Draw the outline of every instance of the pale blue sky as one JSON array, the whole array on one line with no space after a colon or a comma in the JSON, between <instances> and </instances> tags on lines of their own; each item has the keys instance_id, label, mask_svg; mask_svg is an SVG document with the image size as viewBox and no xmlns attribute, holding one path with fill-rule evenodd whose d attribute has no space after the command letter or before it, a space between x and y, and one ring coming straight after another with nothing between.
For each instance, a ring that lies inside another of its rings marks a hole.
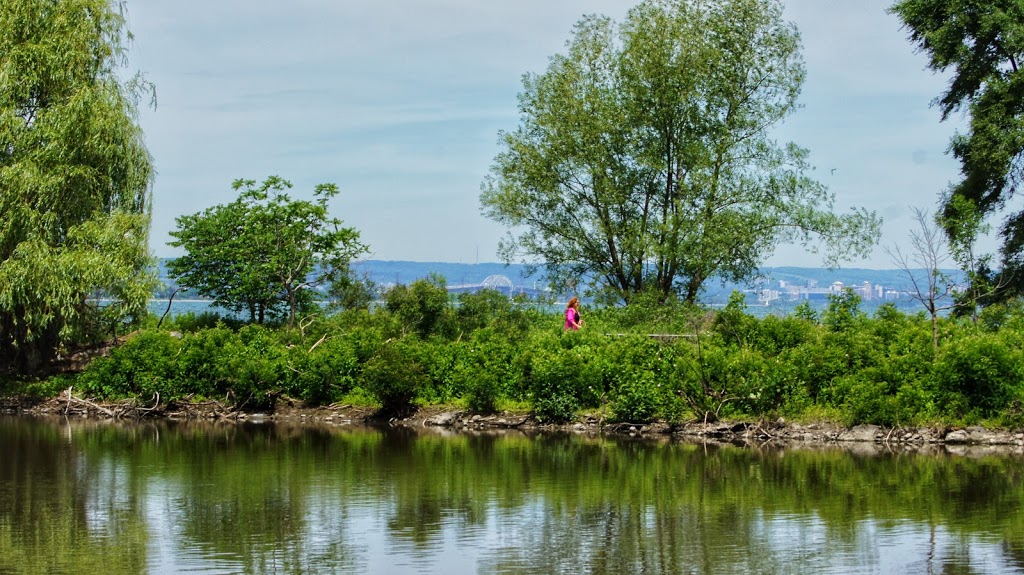
<instances>
[{"instance_id":1,"label":"pale blue sky","mask_svg":"<svg viewBox=\"0 0 1024 575\"><path fill-rule=\"evenodd\" d=\"M516 99L524 72L543 72L549 56L562 50L574 23L585 13L602 13L620 21L632 3L610 0L295 0L284 2L265 0L128 0L128 23L135 36L130 63L157 86L158 108L143 110L141 121L156 167L152 248L159 257L179 255L166 245L176 217L235 199L229 184L238 177L259 180L274 173L294 182L294 197L306 197L316 183L335 182L343 191L333 204L335 215L360 231L374 259L460 262L497 261L496 246L505 229L479 215L479 187L497 150L497 131L518 126ZM838 209L862 205L884 217L882 245L904 242L912 225L909 206L934 208L938 195L959 172L956 163L946 154L949 138L962 121L959 117L940 125L938 111L928 105L947 82L925 69L925 56L914 53L896 18L885 13L889 0L788 0L785 14L801 31L808 74L798 110L779 131L779 137L810 149L816 177L836 194ZM797 247L782 247L767 265L819 266L821 260ZM889 256L879 247L872 258L845 263L844 267L892 268Z\"/></svg>"}]
</instances>

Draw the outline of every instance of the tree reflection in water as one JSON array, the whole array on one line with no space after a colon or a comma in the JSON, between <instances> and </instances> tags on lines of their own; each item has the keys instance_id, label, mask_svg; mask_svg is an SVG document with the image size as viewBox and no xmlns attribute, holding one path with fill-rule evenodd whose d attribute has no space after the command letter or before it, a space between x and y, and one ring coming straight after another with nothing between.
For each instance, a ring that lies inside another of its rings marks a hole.
<instances>
[{"instance_id":1,"label":"tree reflection in water","mask_svg":"<svg viewBox=\"0 0 1024 575\"><path fill-rule=\"evenodd\" d=\"M357 427L316 428L279 425L174 423L119 424L0 417L0 573L168 573L180 571L254 573L673 573L1024 572L1024 522L1019 454L956 456L910 453L860 453L835 447L761 448L630 441L550 435L449 435Z\"/></svg>"}]
</instances>

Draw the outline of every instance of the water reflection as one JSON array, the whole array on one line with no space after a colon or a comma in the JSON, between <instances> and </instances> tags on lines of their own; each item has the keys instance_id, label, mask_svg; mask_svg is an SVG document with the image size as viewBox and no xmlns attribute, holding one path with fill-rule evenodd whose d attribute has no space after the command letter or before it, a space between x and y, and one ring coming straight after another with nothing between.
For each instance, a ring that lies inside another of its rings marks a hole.
<instances>
[{"instance_id":1,"label":"water reflection","mask_svg":"<svg viewBox=\"0 0 1024 575\"><path fill-rule=\"evenodd\" d=\"M1024 573L1024 499L1020 454L953 456L938 454L854 452L833 448L732 447L552 436L441 435L356 427L327 428L162 422L134 425L0 417L0 574L103 572L107 575L149 573L664 573Z\"/></svg>"}]
</instances>

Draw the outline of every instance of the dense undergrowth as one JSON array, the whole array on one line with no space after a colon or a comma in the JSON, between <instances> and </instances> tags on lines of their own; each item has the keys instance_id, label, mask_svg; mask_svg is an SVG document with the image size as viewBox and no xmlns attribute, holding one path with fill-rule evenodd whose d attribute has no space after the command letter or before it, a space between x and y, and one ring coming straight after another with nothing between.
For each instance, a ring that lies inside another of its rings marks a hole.
<instances>
[{"instance_id":1,"label":"dense undergrowth","mask_svg":"<svg viewBox=\"0 0 1024 575\"><path fill-rule=\"evenodd\" d=\"M177 316L158 329L153 319L107 357L94 359L82 373L61 375L25 389L52 394L68 387L94 398L218 399L255 407L267 406L282 395L315 404L374 402L386 410L401 410L415 404L452 404L480 412L512 408L530 410L542 421L567 421L586 410L607 419L632 422L706 420L725 418L826 418L846 424L914 425L979 423L1005 427L1024 425L1024 312L1019 305L987 307L977 324L967 319L941 318L938 348L933 345L930 321L922 314L909 315L885 305L869 316L859 310L859 299L851 292L833 298L820 315L805 304L790 316L757 318L747 314L739 296L717 312L675 305L635 303L625 307L584 310L585 326L578 332L563 332L561 316L492 291L463 295L451 302L438 282L426 280L392 291L381 308L309 316L295 329L238 324L213 314Z\"/></svg>"}]
</instances>

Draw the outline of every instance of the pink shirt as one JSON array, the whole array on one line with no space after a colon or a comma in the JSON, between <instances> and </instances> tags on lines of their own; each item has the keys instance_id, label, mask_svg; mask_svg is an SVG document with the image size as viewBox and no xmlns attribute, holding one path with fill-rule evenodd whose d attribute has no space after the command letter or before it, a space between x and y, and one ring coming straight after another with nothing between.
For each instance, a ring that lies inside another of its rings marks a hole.
<instances>
[{"instance_id":1,"label":"pink shirt","mask_svg":"<svg viewBox=\"0 0 1024 575\"><path fill-rule=\"evenodd\" d=\"M575 309L571 308L567 308L565 315L565 324L564 329L569 330L579 330L579 314Z\"/></svg>"}]
</instances>

